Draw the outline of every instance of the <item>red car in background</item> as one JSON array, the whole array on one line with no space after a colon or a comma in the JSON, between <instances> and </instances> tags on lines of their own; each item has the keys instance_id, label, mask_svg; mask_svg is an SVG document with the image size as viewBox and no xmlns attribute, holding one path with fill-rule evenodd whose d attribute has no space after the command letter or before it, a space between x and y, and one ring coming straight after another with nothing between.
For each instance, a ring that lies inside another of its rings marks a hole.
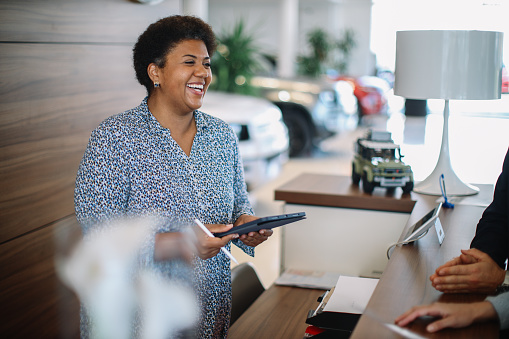
<instances>
[{"instance_id":1,"label":"red car in background","mask_svg":"<svg viewBox=\"0 0 509 339\"><path fill-rule=\"evenodd\" d=\"M506 65L503 65L502 70L502 85L501 92L504 93L509 93L509 72L505 66Z\"/></svg>"},{"instance_id":2,"label":"red car in background","mask_svg":"<svg viewBox=\"0 0 509 339\"><path fill-rule=\"evenodd\" d=\"M348 81L352 86L354 90L354 95L356 96L358 103L359 115L362 116L377 114L387 114L388 106L387 94L390 89L390 85L385 80L375 76L362 76L357 78L340 76L333 80L341 80Z\"/></svg>"}]
</instances>

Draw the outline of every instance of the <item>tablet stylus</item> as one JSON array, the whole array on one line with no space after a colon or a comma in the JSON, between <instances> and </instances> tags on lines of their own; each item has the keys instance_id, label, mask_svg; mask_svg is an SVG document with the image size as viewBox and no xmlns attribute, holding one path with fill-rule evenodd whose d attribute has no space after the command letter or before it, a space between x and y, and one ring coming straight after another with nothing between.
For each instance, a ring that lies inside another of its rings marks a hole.
<instances>
[{"instance_id":1,"label":"tablet stylus","mask_svg":"<svg viewBox=\"0 0 509 339\"><path fill-rule=\"evenodd\" d=\"M214 235L205 227L203 223L202 223L197 219L195 219L195 223L210 237L214 237ZM236 263L238 264L238 262L233 256L225 247L221 247L221 250L232 260Z\"/></svg>"}]
</instances>

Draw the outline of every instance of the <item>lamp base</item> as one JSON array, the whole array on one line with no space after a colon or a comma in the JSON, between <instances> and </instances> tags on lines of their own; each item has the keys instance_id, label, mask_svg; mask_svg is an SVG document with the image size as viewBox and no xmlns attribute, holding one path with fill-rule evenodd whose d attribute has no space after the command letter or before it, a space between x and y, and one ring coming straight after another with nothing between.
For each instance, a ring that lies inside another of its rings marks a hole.
<instances>
[{"instance_id":1,"label":"lamp base","mask_svg":"<svg viewBox=\"0 0 509 339\"><path fill-rule=\"evenodd\" d=\"M448 124L449 116L449 100L446 98L444 108L444 121L441 147L438 161L432 173L423 181L415 185L413 191L419 193L433 195L439 195L446 194L446 196L461 196L474 195L479 192L479 188L463 182L456 174L452 168L450 159L449 150ZM442 192L440 178L443 173L444 179L445 192Z\"/></svg>"},{"instance_id":2,"label":"lamp base","mask_svg":"<svg viewBox=\"0 0 509 339\"><path fill-rule=\"evenodd\" d=\"M452 168L439 168L439 163L435 169L424 181L417 183L414 187L413 191L417 193L441 196L442 194L440 187L440 178L441 174L444 174L444 178L447 196L465 196L478 194L479 190L477 187L464 182L458 178Z\"/></svg>"}]
</instances>

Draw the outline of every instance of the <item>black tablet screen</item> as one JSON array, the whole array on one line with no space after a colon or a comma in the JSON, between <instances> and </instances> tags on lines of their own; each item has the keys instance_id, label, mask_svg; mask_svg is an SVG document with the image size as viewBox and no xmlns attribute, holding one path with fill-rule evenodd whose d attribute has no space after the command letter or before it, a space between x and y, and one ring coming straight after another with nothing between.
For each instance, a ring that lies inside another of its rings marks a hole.
<instances>
[{"instance_id":1,"label":"black tablet screen","mask_svg":"<svg viewBox=\"0 0 509 339\"><path fill-rule=\"evenodd\" d=\"M256 232L262 229L270 229L284 225L290 223L304 219L306 215L305 212L299 212L297 213L285 214L273 216L263 217L241 225L234 227L230 230L225 232L215 233L213 234L217 237L222 237L226 235L236 233L240 235L245 234L251 232Z\"/></svg>"}]
</instances>

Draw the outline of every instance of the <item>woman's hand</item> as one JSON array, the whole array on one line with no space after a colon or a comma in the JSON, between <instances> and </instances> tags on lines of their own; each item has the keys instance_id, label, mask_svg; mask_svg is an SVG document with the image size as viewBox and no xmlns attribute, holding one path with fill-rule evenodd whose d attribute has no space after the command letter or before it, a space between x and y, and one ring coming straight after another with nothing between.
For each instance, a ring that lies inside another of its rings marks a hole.
<instances>
[{"instance_id":1,"label":"woman's hand","mask_svg":"<svg viewBox=\"0 0 509 339\"><path fill-rule=\"evenodd\" d=\"M156 234L155 238L154 261L160 261L176 259L183 259L189 262L191 262L194 252L195 254L196 249L188 234L177 232L170 232L166 233L160 233Z\"/></svg>"},{"instance_id":2,"label":"woman's hand","mask_svg":"<svg viewBox=\"0 0 509 339\"><path fill-rule=\"evenodd\" d=\"M246 234L241 235L239 239L246 245L253 247L255 247L268 239L274 232L270 230L263 229L257 232L250 232ZM243 214L235 222L234 226L238 226L251 221L258 219L259 218L254 216Z\"/></svg>"},{"instance_id":3,"label":"woman's hand","mask_svg":"<svg viewBox=\"0 0 509 339\"><path fill-rule=\"evenodd\" d=\"M221 238L214 237L210 237L206 234L201 229L197 228L195 234L196 232L197 244L197 253L200 258L204 260L211 258L217 255L222 247L228 244L228 242L239 237L238 234L233 234L227 235ZM221 224L204 224L211 233L216 233L229 231L233 226L232 224L225 225Z\"/></svg>"}]
</instances>

